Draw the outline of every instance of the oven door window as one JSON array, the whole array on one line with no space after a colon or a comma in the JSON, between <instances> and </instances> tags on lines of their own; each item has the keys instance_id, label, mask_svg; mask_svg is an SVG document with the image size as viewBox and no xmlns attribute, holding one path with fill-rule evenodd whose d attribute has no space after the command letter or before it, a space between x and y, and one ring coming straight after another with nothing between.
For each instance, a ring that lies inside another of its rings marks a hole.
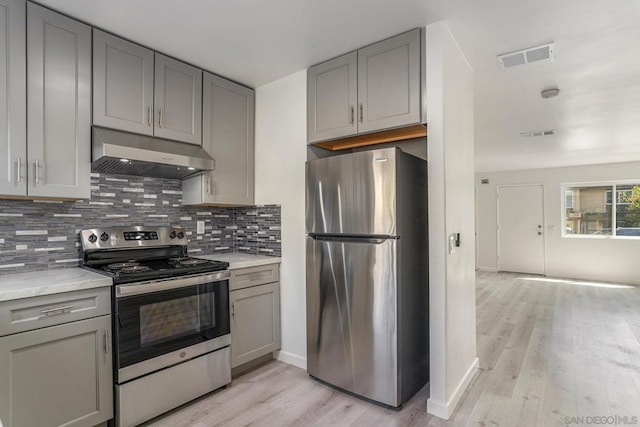
<instances>
[{"instance_id":1,"label":"oven door window","mask_svg":"<svg viewBox=\"0 0 640 427\"><path fill-rule=\"evenodd\" d=\"M167 353L212 339L229 333L228 290L228 281L217 282L117 299L117 316L116 323L118 351L118 367L122 368Z\"/></svg>"}]
</instances>

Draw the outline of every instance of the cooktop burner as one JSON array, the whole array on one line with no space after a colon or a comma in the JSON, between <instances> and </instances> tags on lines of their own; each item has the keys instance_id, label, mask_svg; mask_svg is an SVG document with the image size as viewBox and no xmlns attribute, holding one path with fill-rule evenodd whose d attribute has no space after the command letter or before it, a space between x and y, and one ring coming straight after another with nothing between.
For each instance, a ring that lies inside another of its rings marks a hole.
<instances>
[{"instance_id":1,"label":"cooktop burner","mask_svg":"<svg viewBox=\"0 0 640 427\"><path fill-rule=\"evenodd\" d=\"M109 264L105 267L105 269L113 271L119 271L126 268L132 267L136 267L140 265L139 262L131 261L129 262L124 262Z\"/></svg>"},{"instance_id":2,"label":"cooktop burner","mask_svg":"<svg viewBox=\"0 0 640 427\"><path fill-rule=\"evenodd\" d=\"M152 270L149 266L133 265L135 266L130 266L124 267L118 271L121 273L124 274L129 274L143 272L150 271Z\"/></svg>"},{"instance_id":3,"label":"cooktop burner","mask_svg":"<svg viewBox=\"0 0 640 427\"><path fill-rule=\"evenodd\" d=\"M175 265L186 266L193 266L205 264L210 262L209 260L194 258L190 258L187 257L183 258L176 258L172 260L175 264Z\"/></svg>"}]
</instances>

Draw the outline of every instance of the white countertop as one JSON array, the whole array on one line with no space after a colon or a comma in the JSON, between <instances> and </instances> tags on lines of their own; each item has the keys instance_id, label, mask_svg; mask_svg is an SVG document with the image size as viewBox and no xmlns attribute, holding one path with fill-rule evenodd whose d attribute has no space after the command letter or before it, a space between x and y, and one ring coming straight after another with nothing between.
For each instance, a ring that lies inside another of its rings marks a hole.
<instances>
[{"instance_id":1,"label":"white countertop","mask_svg":"<svg viewBox=\"0 0 640 427\"><path fill-rule=\"evenodd\" d=\"M104 275L92 272L82 268L64 268L22 273L10 274L0 276L0 301L5 301L44 295L60 293L84 289L112 286L112 279Z\"/></svg>"},{"instance_id":2,"label":"white countertop","mask_svg":"<svg viewBox=\"0 0 640 427\"><path fill-rule=\"evenodd\" d=\"M270 264L281 263L281 257L276 257L259 255L255 255L239 253L220 253L222 254L200 255L201 254L191 256L210 260L223 261L230 263L229 270L235 269L251 267Z\"/></svg>"},{"instance_id":3,"label":"white countertop","mask_svg":"<svg viewBox=\"0 0 640 427\"><path fill-rule=\"evenodd\" d=\"M14 274L0 275L0 301L5 301L66 292L84 289L112 286L112 278L80 268L64 268ZM222 253L224 254L198 255L196 257L212 260L225 261L230 264L229 269L237 269L278 263L282 262L280 257L276 257L238 253Z\"/></svg>"}]
</instances>

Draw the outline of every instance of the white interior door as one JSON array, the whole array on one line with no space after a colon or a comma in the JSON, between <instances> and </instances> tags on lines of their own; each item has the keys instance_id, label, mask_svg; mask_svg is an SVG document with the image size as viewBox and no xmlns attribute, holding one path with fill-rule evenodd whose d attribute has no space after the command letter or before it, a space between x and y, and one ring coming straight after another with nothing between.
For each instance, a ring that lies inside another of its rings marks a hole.
<instances>
[{"instance_id":1,"label":"white interior door","mask_svg":"<svg viewBox=\"0 0 640 427\"><path fill-rule=\"evenodd\" d=\"M505 271L538 274L545 274L544 245L543 185L524 185L522 186L512 186L498 187L498 270Z\"/></svg>"}]
</instances>

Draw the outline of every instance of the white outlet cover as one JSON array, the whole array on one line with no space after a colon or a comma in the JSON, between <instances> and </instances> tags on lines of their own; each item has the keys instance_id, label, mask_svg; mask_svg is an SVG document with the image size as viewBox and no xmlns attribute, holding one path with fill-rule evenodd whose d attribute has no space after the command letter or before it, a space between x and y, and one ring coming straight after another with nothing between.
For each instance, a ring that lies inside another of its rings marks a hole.
<instances>
[{"instance_id":1,"label":"white outlet cover","mask_svg":"<svg viewBox=\"0 0 640 427\"><path fill-rule=\"evenodd\" d=\"M205 230L205 221L197 221L197 234L204 234Z\"/></svg>"}]
</instances>

